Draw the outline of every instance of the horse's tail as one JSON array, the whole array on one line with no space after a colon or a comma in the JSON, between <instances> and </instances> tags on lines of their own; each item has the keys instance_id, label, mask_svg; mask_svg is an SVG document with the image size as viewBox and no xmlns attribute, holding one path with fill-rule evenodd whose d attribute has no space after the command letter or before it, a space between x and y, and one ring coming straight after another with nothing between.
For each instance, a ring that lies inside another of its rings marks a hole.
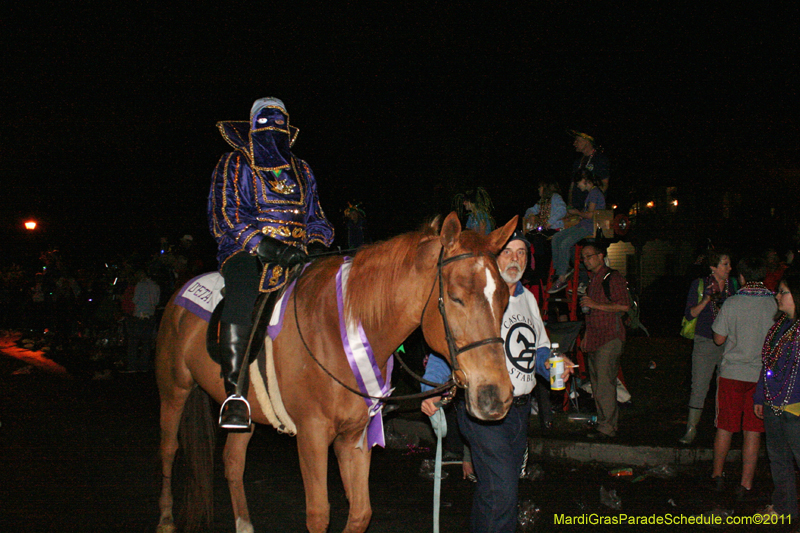
<instances>
[{"instance_id":1,"label":"horse's tail","mask_svg":"<svg viewBox=\"0 0 800 533\"><path fill-rule=\"evenodd\" d=\"M213 520L213 490L214 456L216 441L216 427L212 418L210 397L201 387L196 386L190 394L186 402L179 430L179 437L184 454L188 472L188 478L185 488L185 500L184 511L181 522L183 523L182 531L188 532L210 531Z\"/></svg>"}]
</instances>

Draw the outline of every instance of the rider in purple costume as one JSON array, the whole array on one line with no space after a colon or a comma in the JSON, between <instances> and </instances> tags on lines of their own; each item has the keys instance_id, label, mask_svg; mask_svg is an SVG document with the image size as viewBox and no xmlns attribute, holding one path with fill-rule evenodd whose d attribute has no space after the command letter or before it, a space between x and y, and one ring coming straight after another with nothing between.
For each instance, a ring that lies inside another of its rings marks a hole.
<instances>
[{"instance_id":1,"label":"rider in purple costume","mask_svg":"<svg viewBox=\"0 0 800 533\"><path fill-rule=\"evenodd\" d=\"M314 176L308 164L295 157L290 151L299 130L289 124L289 116L282 101L271 97L257 100L251 108L250 121L219 122L217 126L225 139L235 150L222 156L213 174L208 203L209 227L218 244L218 259L221 273L225 279L225 303L220 322L221 373L227 396L220 413L219 427L231 429L247 429L250 425L250 407L247 401L247 379L240 389L238 382L239 374L244 364L252 323L252 313L259 292L274 292L285 286L289 269L307 261L307 246L314 242L330 247L334 232L319 204Z\"/></svg>"}]
</instances>

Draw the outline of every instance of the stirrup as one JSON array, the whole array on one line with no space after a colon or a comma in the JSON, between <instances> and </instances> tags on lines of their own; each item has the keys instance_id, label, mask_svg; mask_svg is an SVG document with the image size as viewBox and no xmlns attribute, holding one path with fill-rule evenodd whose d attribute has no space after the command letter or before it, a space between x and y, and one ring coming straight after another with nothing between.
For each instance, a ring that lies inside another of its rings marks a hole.
<instances>
[{"instance_id":1,"label":"stirrup","mask_svg":"<svg viewBox=\"0 0 800 533\"><path fill-rule=\"evenodd\" d=\"M220 410L220 414L218 424L220 428L227 429L249 429L251 425L251 411L250 406L246 399L239 395L235 394L228 397L223 403Z\"/></svg>"}]
</instances>

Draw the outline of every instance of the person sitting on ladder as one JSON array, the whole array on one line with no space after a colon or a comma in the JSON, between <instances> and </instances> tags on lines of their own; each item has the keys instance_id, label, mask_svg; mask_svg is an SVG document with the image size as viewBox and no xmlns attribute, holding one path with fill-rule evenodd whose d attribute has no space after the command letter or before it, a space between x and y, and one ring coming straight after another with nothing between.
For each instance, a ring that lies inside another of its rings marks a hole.
<instances>
[{"instance_id":1,"label":"person sitting on ladder","mask_svg":"<svg viewBox=\"0 0 800 533\"><path fill-rule=\"evenodd\" d=\"M593 235L593 216L595 211L605 209L605 198L599 186L599 182L589 173L582 173L577 183L578 188L588 194L582 210L572 208L568 210L568 214L578 217L578 223L555 234L552 240L552 251L554 272L557 277L553 285L548 292L554 294L564 289L567 285L567 278L572 272L569 266L570 253L573 246L583 239Z\"/></svg>"}]
</instances>

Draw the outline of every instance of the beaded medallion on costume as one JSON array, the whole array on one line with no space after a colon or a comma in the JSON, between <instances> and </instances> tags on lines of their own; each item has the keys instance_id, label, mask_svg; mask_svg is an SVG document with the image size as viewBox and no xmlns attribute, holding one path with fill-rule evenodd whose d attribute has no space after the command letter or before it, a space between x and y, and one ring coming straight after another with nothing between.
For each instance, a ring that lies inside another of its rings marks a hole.
<instances>
[{"instance_id":1,"label":"beaded medallion on costume","mask_svg":"<svg viewBox=\"0 0 800 533\"><path fill-rule=\"evenodd\" d=\"M792 394L800 369L800 338L797 333L800 328L800 320L792 320L784 313L776 324L772 327L766 337L762 352L762 361L765 373L764 384L765 402L769 404L775 414L780 414L785 408ZM783 375L783 381L777 391L771 390L769 377ZM781 355L787 350L791 350L791 355L786 359L781 367L777 368ZM775 405L774 401L783 394L781 405Z\"/></svg>"}]
</instances>

